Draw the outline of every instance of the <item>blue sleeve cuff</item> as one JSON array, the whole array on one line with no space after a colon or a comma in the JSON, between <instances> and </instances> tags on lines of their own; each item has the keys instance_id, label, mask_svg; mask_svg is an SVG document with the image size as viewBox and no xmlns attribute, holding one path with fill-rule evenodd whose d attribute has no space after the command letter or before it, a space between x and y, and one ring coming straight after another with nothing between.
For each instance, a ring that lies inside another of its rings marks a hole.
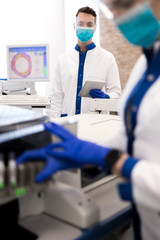
<instances>
[{"instance_id":1,"label":"blue sleeve cuff","mask_svg":"<svg viewBox=\"0 0 160 240\"><path fill-rule=\"evenodd\" d=\"M118 186L119 194L122 199L126 201L130 201L133 202L132 192L132 188L131 183L119 183Z\"/></svg>"},{"instance_id":2,"label":"blue sleeve cuff","mask_svg":"<svg viewBox=\"0 0 160 240\"><path fill-rule=\"evenodd\" d=\"M130 179L131 175L131 173L136 164L137 164L138 160L131 157L129 157L125 162L122 168L121 173L123 177Z\"/></svg>"},{"instance_id":3,"label":"blue sleeve cuff","mask_svg":"<svg viewBox=\"0 0 160 240\"><path fill-rule=\"evenodd\" d=\"M110 99L110 96L107 94L105 94L105 98Z\"/></svg>"},{"instance_id":4,"label":"blue sleeve cuff","mask_svg":"<svg viewBox=\"0 0 160 240\"><path fill-rule=\"evenodd\" d=\"M61 114L61 117L65 117L69 115L67 114Z\"/></svg>"}]
</instances>

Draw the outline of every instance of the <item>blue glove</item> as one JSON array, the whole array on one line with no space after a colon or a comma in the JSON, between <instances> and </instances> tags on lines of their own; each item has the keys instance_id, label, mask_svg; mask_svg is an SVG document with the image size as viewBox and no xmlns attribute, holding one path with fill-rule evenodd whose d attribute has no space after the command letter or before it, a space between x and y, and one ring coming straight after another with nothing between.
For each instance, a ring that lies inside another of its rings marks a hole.
<instances>
[{"instance_id":1,"label":"blue glove","mask_svg":"<svg viewBox=\"0 0 160 240\"><path fill-rule=\"evenodd\" d=\"M99 89L92 89L91 91L90 89L89 95L93 98L105 98L109 99L111 97L109 95L104 93L104 92Z\"/></svg>"},{"instance_id":2,"label":"blue glove","mask_svg":"<svg viewBox=\"0 0 160 240\"><path fill-rule=\"evenodd\" d=\"M64 170L68 168L68 167L73 168L77 168L80 166L75 163L76 162L70 162L68 165L68 162L61 160L61 161L54 158L46 153L46 149L45 148L41 148L43 149L31 150L27 151L18 157L16 161L17 165L21 163L24 163L30 161L38 161L42 160L46 162L46 166L44 168L36 177L36 182L40 182L47 179L54 173L59 170Z\"/></svg>"},{"instance_id":3,"label":"blue glove","mask_svg":"<svg viewBox=\"0 0 160 240\"><path fill-rule=\"evenodd\" d=\"M67 161L69 166L70 162L68 161L74 162L81 166L85 164L90 164L100 166L104 168L106 164L104 160L107 155L110 151L112 149L102 147L94 143L89 142L78 139L77 137L63 127L54 123L50 122L44 124L45 129L54 134L62 140L62 141L55 143L49 144L46 146L46 150L47 154L60 160Z\"/></svg>"}]
</instances>

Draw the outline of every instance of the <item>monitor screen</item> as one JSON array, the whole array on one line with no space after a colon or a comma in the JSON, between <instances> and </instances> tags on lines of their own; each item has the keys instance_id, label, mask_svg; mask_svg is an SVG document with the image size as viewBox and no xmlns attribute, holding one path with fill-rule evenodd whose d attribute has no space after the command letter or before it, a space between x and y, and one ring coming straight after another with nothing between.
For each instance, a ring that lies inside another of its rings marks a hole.
<instances>
[{"instance_id":1,"label":"monitor screen","mask_svg":"<svg viewBox=\"0 0 160 240\"><path fill-rule=\"evenodd\" d=\"M32 81L36 81L34 82L41 81L49 81L49 71L48 50L48 46L47 44L45 45L23 45L7 46L7 79L13 81L26 81L24 82Z\"/></svg>"}]
</instances>

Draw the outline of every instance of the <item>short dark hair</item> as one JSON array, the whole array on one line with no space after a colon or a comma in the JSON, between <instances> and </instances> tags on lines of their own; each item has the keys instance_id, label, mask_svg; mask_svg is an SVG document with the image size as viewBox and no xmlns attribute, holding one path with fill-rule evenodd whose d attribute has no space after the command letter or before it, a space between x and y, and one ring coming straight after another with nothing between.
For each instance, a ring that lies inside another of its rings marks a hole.
<instances>
[{"instance_id":1,"label":"short dark hair","mask_svg":"<svg viewBox=\"0 0 160 240\"><path fill-rule=\"evenodd\" d=\"M93 15L95 18L96 19L97 14L96 13L93 9L87 6L85 7L83 7L78 10L76 14L76 18L77 17L79 13L84 13Z\"/></svg>"}]
</instances>

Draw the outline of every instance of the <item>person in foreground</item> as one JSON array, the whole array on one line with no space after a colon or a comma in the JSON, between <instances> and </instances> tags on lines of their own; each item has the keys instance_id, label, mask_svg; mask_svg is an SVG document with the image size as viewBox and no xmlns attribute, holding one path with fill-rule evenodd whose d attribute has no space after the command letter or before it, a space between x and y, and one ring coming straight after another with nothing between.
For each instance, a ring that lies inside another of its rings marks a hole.
<instances>
[{"instance_id":1,"label":"person in foreground","mask_svg":"<svg viewBox=\"0 0 160 240\"><path fill-rule=\"evenodd\" d=\"M80 140L62 127L54 123L50 122L44 124L46 130L58 136L61 141L46 146L42 149L26 152L17 159L17 164L33 160L38 160L43 158L46 162L46 166L43 170L37 177L36 181L39 182L47 178L56 171L73 167L81 167L86 164L90 164L100 166L107 171L122 177L122 183L118 185L119 193L123 200L130 201L133 211L133 222L134 236L136 240L160 240L160 193L159 189L160 177L160 85L160 69L159 65L160 61L160 0L147 1L143 0L106 0L106 4L112 11L114 15L114 22L118 28L130 43L142 47L143 53L133 70L123 93L119 112L122 119L122 125L119 131L113 136L107 139L103 145L97 145L93 143Z\"/></svg>"}]
</instances>

